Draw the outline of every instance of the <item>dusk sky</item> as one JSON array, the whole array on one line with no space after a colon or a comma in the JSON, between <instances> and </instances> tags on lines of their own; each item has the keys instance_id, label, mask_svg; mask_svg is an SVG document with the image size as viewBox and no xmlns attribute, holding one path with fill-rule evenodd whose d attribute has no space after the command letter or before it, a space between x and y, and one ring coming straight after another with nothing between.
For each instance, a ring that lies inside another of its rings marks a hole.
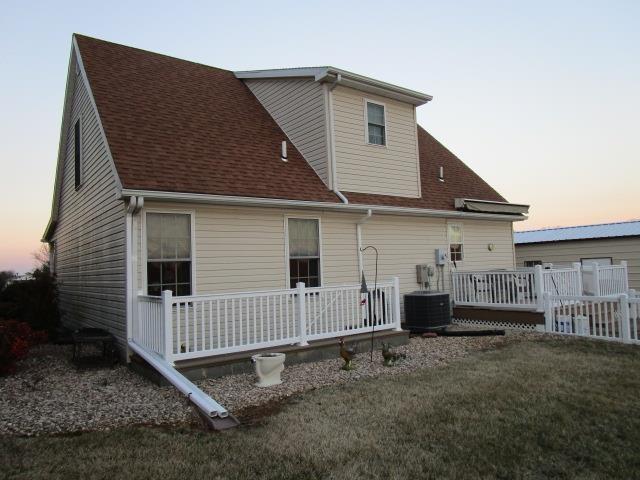
<instances>
[{"instance_id":1,"label":"dusk sky","mask_svg":"<svg viewBox=\"0 0 640 480\"><path fill-rule=\"evenodd\" d=\"M530 220L516 224L516 230L626 220L640 217L640 2L401 2L300 2L117 2L33 2L3 0L0 15L1 66L0 169L0 269L29 270L50 212L64 92L72 32L79 33L232 70L304 66L331 65L433 95L433 101L418 109L418 122L512 202L531 204Z\"/></svg>"}]
</instances>

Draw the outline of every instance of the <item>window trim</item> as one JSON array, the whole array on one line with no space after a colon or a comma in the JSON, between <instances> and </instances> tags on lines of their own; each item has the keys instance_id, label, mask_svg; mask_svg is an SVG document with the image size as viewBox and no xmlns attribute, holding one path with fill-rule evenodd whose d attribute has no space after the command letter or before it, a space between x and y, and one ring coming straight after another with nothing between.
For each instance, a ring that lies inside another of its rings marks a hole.
<instances>
[{"instance_id":1,"label":"window trim","mask_svg":"<svg viewBox=\"0 0 640 480\"><path fill-rule=\"evenodd\" d=\"M365 144L369 146L380 148L387 148L388 144L387 107L385 103L379 101L364 97L363 99L364 103L364 136ZM384 144L381 145L369 142L369 130L368 111L367 104L369 103L384 107L383 108L384 124Z\"/></svg>"},{"instance_id":2,"label":"window trim","mask_svg":"<svg viewBox=\"0 0 640 480\"><path fill-rule=\"evenodd\" d=\"M142 264L141 272L142 276L141 289L141 294L146 296L148 295L147 264L147 213L172 214L184 214L190 216L191 252L191 296L196 295L196 257L195 224L195 210L191 210L164 208L149 208L143 207L140 213L142 234L141 235L140 256Z\"/></svg>"},{"instance_id":3,"label":"window trim","mask_svg":"<svg viewBox=\"0 0 640 480\"><path fill-rule=\"evenodd\" d=\"M83 160L83 128L82 115L79 115L73 125L74 131L74 148L73 152L74 158L73 157L74 165L74 185L75 191L79 191L84 183ZM77 126L77 132L75 131Z\"/></svg>"},{"instance_id":4,"label":"window trim","mask_svg":"<svg viewBox=\"0 0 640 480\"><path fill-rule=\"evenodd\" d=\"M318 224L319 248L319 287L322 287L324 279L323 258L322 226L321 217L317 216L297 215L285 215L284 218L284 256L285 278L285 288L290 290L290 286L289 247L289 236L288 223L290 219L317 220Z\"/></svg>"},{"instance_id":5,"label":"window trim","mask_svg":"<svg viewBox=\"0 0 640 480\"><path fill-rule=\"evenodd\" d=\"M465 260L465 256L464 228L462 223L451 223L447 222L447 232L448 250L447 252L450 258L451 256L451 242L450 227L454 227L456 226L460 228L461 236L461 241L460 245L462 246L462 258L459 260L455 260L456 263L460 263ZM455 261L451 258L448 259L452 262Z\"/></svg>"}]
</instances>

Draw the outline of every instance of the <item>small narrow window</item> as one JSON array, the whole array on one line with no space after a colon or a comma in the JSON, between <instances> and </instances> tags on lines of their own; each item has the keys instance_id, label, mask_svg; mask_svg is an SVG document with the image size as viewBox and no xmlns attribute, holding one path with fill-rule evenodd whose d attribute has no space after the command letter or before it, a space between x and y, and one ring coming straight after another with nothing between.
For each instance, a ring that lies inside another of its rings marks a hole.
<instances>
[{"instance_id":1,"label":"small narrow window","mask_svg":"<svg viewBox=\"0 0 640 480\"><path fill-rule=\"evenodd\" d=\"M75 124L74 131L74 164L75 184L75 188L78 189L81 184L81 168L82 164L81 159L81 141L80 120L77 120Z\"/></svg>"},{"instance_id":2,"label":"small narrow window","mask_svg":"<svg viewBox=\"0 0 640 480\"><path fill-rule=\"evenodd\" d=\"M456 262L462 261L464 257L463 238L463 234L462 225L454 224L448 224L448 233L450 256L450 260Z\"/></svg>"},{"instance_id":3,"label":"small narrow window","mask_svg":"<svg viewBox=\"0 0 640 480\"><path fill-rule=\"evenodd\" d=\"M319 221L316 219L301 219L289 218L288 223L289 257L289 268L290 288L295 288L298 282L304 282L306 287L316 287L320 286L320 253L319 230Z\"/></svg>"},{"instance_id":4,"label":"small narrow window","mask_svg":"<svg viewBox=\"0 0 640 480\"><path fill-rule=\"evenodd\" d=\"M192 288L191 283L192 272L191 263L191 221L189 214L179 214L147 213L146 220L147 242L147 281L148 295L159 296L163 290L171 290L175 296L191 295Z\"/></svg>"},{"instance_id":5,"label":"small narrow window","mask_svg":"<svg viewBox=\"0 0 640 480\"><path fill-rule=\"evenodd\" d=\"M369 144L385 146L386 144L385 108L383 104L382 105L367 101L366 104L367 114L368 142Z\"/></svg>"}]
</instances>

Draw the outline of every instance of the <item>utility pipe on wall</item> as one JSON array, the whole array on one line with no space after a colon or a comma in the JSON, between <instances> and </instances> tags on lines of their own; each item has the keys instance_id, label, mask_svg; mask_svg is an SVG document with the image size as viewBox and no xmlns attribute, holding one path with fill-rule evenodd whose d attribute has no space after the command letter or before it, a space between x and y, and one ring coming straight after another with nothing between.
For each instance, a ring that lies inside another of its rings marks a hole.
<instances>
[{"instance_id":1,"label":"utility pipe on wall","mask_svg":"<svg viewBox=\"0 0 640 480\"><path fill-rule=\"evenodd\" d=\"M362 250L362 239L361 226L370 220L372 216L372 209L368 209L366 215L360 218L356 223L357 248L358 250L358 265L359 271L358 280L362 277L363 270L364 270Z\"/></svg>"},{"instance_id":2,"label":"utility pipe on wall","mask_svg":"<svg viewBox=\"0 0 640 480\"><path fill-rule=\"evenodd\" d=\"M344 204L349 204L348 199L339 191L337 172L335 153L334 123L333 104L333 100L332 93L338 83L342 80L342 76L338 73L335 79L331 84L328 89L327 101L328 105L329 128L328 133L330 137L329 156L330 160L331 182L332 190Z\"/></svg>"},{"instance_id":3,"label":"utility pipe on wall","mask_svg":"<svg viewBox=\"0 0 640 480\"><path fill-rule=\"evenodd\" d=\"M135 303L136 275L137 257L136 232L134 220L134 216L141 210L144 204L144 197L131 196L126 208L125 223L125 258L126 280L126 321L127 341L133 339L133 319ZM129 362L131 352L128 344L127 347L127 362Z\"/></svg>"}]
</instances>

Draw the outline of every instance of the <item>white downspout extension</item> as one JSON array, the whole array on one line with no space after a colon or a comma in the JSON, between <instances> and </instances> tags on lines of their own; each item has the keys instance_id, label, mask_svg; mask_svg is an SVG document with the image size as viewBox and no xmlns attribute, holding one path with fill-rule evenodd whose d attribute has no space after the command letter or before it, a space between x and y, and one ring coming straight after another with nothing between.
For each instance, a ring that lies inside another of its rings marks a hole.
<instances>
[{"instance_id":1,"label":"white downspout extension","mask_svg":"<svg viewBox=\"0 0 640 480\"><path fill-rule=\"evenodd\" d=\"M349 204L348 200L340 191L338 185L338 180L336 163L335 150L334 118L332 92L335 88L342 78L341 74L337 74L336 78L329 87L327 99L328 105L329 128L330 144L330 150L329 154L330 158L330 166L332 181L331 180L332 190L344 204Z\"/></svg>"},{"instance_id":2,"label":"white downspout extension","mask_svg":"<svg viewBox=\"0 0 640 480\"><path fill-rule=\"evenodd\" d=\"M361 279L364 267L363 263L362 248L362 240L361 225L362 225L370 220L372 216L372 211L373 210L369 209L366 215L359 219L356 223L356 232L357 240L358 258L359 276L358 281Z\"/></svg>"}]
</instances>

